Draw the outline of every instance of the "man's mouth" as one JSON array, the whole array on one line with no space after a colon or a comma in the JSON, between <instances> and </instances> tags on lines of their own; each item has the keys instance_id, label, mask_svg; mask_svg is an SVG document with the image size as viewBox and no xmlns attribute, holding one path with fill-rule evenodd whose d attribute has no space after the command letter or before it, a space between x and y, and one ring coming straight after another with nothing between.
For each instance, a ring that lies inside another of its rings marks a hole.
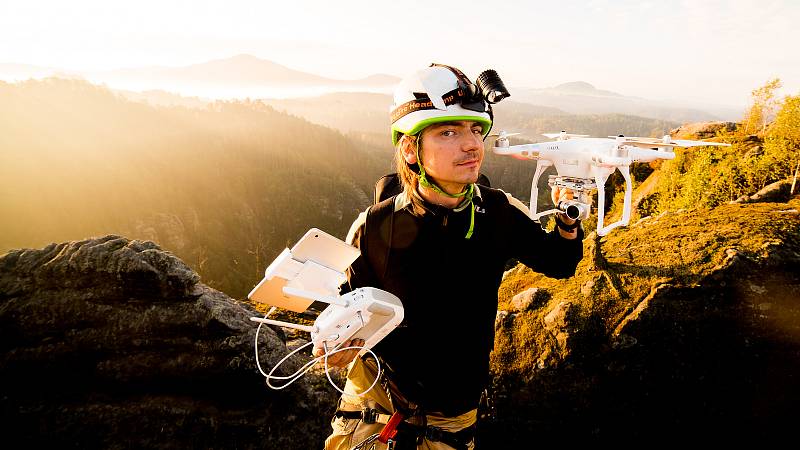
<instances>
[{"instance_id":1,"label":"man's mouth","mask_svg":"<svg viewBox=\"0 0 800 450\"><path fill-rule=\"evenodd\" d=\"M457 163L457 165L461 165L462 166L467 165L471 165L475 164L475 166L478 162L478 160L476 159L471 159L469 160L468 160Z\"/></svg>"}]
</instances>

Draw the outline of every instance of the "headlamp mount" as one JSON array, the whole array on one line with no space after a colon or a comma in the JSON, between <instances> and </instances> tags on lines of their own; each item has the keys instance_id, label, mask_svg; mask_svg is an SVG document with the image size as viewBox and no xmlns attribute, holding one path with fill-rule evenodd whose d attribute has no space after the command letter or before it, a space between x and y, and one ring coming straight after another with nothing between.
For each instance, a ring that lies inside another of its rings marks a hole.
<instances>
[{"instance_id":1,"label":"headlamp mount","mask_svg":"<svg viewBox=\"0 0 800 450\"><path fill-rule=\"evenodd\" d=\"M429 67L442 67L451 71L457 77L457 88L443 95L445 105L460 104L464 109L488 114L493 121L493 114L491 105L497 103L510 95L496 71L490 69L482 72L474 83L469 80L465 74L458 69L447 65L434 63ZM415 111L435 108L427 94L415 93L415 99L397 107L390 113L392 124L402 117Z\"/></svg>"}]
</instances>

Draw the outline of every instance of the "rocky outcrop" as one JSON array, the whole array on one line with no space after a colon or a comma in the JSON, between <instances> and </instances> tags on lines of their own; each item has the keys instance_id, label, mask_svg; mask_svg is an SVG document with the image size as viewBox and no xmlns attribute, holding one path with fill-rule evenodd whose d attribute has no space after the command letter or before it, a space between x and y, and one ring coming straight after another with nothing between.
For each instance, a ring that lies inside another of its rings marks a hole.
<instances>
[{"instance_id":1,"label":"rocky outcrop","mask_svg":"<svg viewBox=\"0 0 800 450\"><path fill-rule=\"evenodd\" d=\"M78 448L318 448L328 431L327 421L334 408L332 391L324 379L312 374L280 392L268 389L256 367L254 348L255 325L248 318L257 313L250 307L200 283L199 276L178 259L149 241L132 241L115 235L75 242L53 244L41 250L17 250L0 257L0 383L3 387L2 410L5 442L25 443L25 447ZM262 367L269 369L289 351L276 332L266 327L261 329L259 350ZM299 368L299 359L290 361L287 368Z\"/></svg>"},{"instance_id":2,"label":"rocky outcrop","mask_svg":"<svg viewBox=\"0 0 800 450\"><path fill-rule=\"evenodd\" d=\"M500 448L515 448L529 442L540 444L562 443L564 439L618 442L705 439L769 439L792 436L800 395L800 294L800 202L796 199L788 203L727 204L711 210L672 212L614 232L603 238L587 237L584 258L573 279L553 280L521 270L509 273L504 284L547 289L553 299L527 310L506 314L496 333L495 351L492 358L498 422L483 428L481 439ZM499 299L502 311L515 311L513 290Z\"/></svg>"},{"instance_id":3,"label":"rocky outcrop","mask_svg":"<svg viewBox=\"0 0 800 450\"><path fill-rule=\"evenodd\" d=\"M800 203L796 198L788 203L727 204L710 211L679 211L662 214L600 238L590 233L585 242L585 257L573 278L554 281L519 267L506 273L501 291L492 364L497 422L483 421L479 427L480 448L512 448L586 439L611 442L727 436L771 438L793 430L800 393L800 302ZM52 245L40 250L17 250L0 257L0 372L2 416L6 441L60 448L319 448L329 429L327 424L336 396L322 376L310 374L285 390L267 390L254 361L252 308L200 283L198 275L178 259L149 242L107 237ZM281 332L263 328L259 346L262 367L271 367L288 352ZM303 361L292 360L284 375Z\"/></svg>"},{"instance_id":4,"label":"rocky outcrop","mask_svg":"<svg viewBox=\"0 0 800 450\"><path fill-rule=\"evenodd\" d=\"M736 128L737 124L733 122L697 122L685 124L678 128L670 130L670 135L676 138L687 139L685 138L700 139L709 139L717 137L719 132L733 132Z\"/></svg>"},{"instance_id":5,"label":"rocky outcrop","mask_svg":"<svg viewBox=\"0 0 800 450\"><path fill-rule=\"evenodd\" d=\"M774 202L786 202L791 196L790 192L792 183L792 179L788 179L772 183L766 186L753 195L743 195L732 203Z\"/></svg>"}]
</instances>

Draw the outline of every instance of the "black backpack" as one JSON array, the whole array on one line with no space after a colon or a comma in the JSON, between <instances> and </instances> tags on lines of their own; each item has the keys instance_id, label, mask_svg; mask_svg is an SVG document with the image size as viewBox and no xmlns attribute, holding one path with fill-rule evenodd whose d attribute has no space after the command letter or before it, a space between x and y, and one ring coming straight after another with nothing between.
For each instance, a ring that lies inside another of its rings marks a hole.
<instances>
[{"instance_id":1,"label":"black backpack","mask_svg":"<svg viewBox=\"0 0 800 450\"><path fill-rule=\"evenodd\" d=\"M371 262L374 268L381 268L376 274L382 282L386 278L388 266L388 261L391 251L394 212L394 203L392 199L402 191L402 185L397 173L392 173L383 176L376 182L374 192L374 203L368 210L365 224L367 240L366 245L374 250L369 252ZM490 180L481 172L476 183L490 188ZM381 251L374 251L377 247ZM381 248L385 246L385 250Z\"/></svg>"}]
</instances>

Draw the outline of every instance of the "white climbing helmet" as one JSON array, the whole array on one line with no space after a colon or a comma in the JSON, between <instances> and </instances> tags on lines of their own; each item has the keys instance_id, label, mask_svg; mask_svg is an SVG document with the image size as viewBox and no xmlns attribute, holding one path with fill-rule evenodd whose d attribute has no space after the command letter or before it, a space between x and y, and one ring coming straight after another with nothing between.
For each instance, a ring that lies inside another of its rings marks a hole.
<instances>
[{"instance_id":1,"label":"white climbing helmet","mask_svg":"<svg viewBox=\"0 0 800 450\"><path fill-rule=\"evenodd\" d=\"M394 91L394 102L390 110L392 137L394 146L404 134L415 135L429 125L440 122L462 120L471 120L481 123L483 137L487 135L492 125L492 114L490 102L486 100L483 90L470 81L460 70L449 66L434 64L418 71L402 80ZM486 73L491 72L505 93L499 96L498 101L509 95L494 71L484 71L479 78L478 85Z\"/></svg>"}]
</instances>

